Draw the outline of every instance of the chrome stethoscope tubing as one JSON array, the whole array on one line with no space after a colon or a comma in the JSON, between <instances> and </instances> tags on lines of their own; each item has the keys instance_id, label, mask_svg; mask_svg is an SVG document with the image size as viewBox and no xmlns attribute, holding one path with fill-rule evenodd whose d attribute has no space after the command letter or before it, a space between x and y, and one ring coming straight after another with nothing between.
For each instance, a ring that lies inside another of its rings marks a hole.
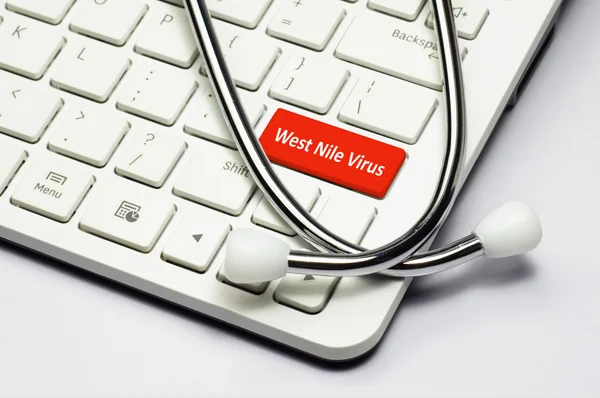
<instances>
[{"instance_id":1,"label":"chrome stethoscope tubing","mask_svg":"<svg viewBox=\"0 0 600 398\"><path fill-rule=\"evenodd\" d=\"M299 235L326 253L319 253L292 251L288 258L289 272L293 273L335 276L362 275L383 271L389 275L406 277L435 273L455 266L483 253L483 246L477 237L472 235L444 248L411 257L432 235L444 222L453 205L462 174L466 133L463 85L457 36L455 30L451 2L447 0L431 0L430 3L438 36L442 77L445 84L444 97L446 108L447 141L444 161L435 195L420 221L401 237L386 245L374 250L366 250L335 235L325 228L300 206L275 173L257 138L246 116L220 47L204 0L186 0L185 2L207 71L222 111L242 157L248 166L257 185L271 204Z\"/></svg>"},{"instance_id":2,"label":"chrome stethoscope tubing","mask_svg":"<svg viewBox=\"0 0 600 398\"><path fill-rule=\"evenodd\" d=\"M510 256L533 249L541 239L541 227L535 213L525 205L515 202L503 206L478 225L474 233L442 248L424 253L416 254L444 222L452 208L462 176L466 135L465 105L460 56L451 0L429 0L438 37L446 113L447 139L443 164L434 196L420 220L408 231L396 240L377 249L367 250L338 237L326 229L298 204L273 170L248 120L225 61L204 0L185 0L185 5L210 79L223 114L241 155L250 170L255 182L270 203L301 237L323 253L282 250L279 244L268 241L270 237L246 239L254 243L244 243L243 230L235 230L229 240L228 249L235 241L236 249L226 252L234 258L230 270L237 269L239 282L247 283L278 278L288 273L334 276L358 276L379 272L398 277L411 277L441 272L485 254L494 257ZM253 271L254 266L264 271ZM226 254L226 269L229 261Z\"/></svg>"}]
</instances>

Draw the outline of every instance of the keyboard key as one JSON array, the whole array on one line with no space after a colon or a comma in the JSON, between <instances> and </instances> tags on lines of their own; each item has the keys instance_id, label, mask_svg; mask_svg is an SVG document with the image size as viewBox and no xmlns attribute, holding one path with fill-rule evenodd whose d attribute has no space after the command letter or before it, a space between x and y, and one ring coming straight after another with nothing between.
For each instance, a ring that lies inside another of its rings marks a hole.
<instances>
[{"instance_id":1,"label":"keyboard key","mask_svg":"<svg viewBox=\"0 0 600 398\"><path fill-rule=\"evenodd\" d=\"M343 65L327 60L298 56L294 56L287 63L278 76L270 90L269 94L274 98L323 115L328 112L347 79L349 74Z\"/></svg>"},{"instance_id":2,"label":"keyboard key","mask_svg":"<svg viewBox=\"0 0 600 398\"><path fill-rule=\"evenodd\" d=\"M203 273L209 268L216 254L231 230L231 226L223 223L207 220L200 218L186 216L170 240L163 252L163 258L167 261Z\"/></svg>"},{"instance_id":3,"label":"keyboard key","mask_svg":"<svg viewBox=\"0 0 600 398\"><path fill-rule=\"evenodd\" d=\"M224 119L212 89L209 88L203 92L198 91L196 95L191 102L189 115L184 130L189 134L215 142L233 149L237 149L236 145ZM241 91L239 91L246 113L252 126L256 125L265 112L265 108L263 104L259 102L254 98Z\"/></svg>"},{"instance_id":4,"label":"keyboard key","mask_svg":"<svg viewBox=\"0 0 600 398\"><path fill-rule=\"evenodd\" d=\"M43 133L62 105L60 98L48 91L43 91L23 86L20 82L6 82L0 85L0 133L4 133L30 143L34 143L38 141Z\"/></svg>"},{"instance_id":5,"label":"keyboard key","mask_svg":"<svg viewBox=\"0 0 600 398\"><path fill-rule=\"evenodd\" d=\"M183 2L183 0L161 0L163 1L167 3L168 3L182 7L184 7Z\"/></svg>"},{"instance_id":6,"label":"keyboard key","mask_svg":"<svg viewBox=\"0 0 600 398\"><path fill-rule=\"evenodd\" d=\"M138 130L127 136L117 155L116 173L150 186L157 188L162 186L186 149L186 143L172 134L161 131L156 131Z\"/></svg>"},{"instance_id":7,"label":"keyboard key","mask_svg":"<svg viewBox=\"0 0 600 398\"><path fill-rule=\"evenodd\" d=\"M253 91L257 90L280 54L279 48L266 40L258 38L251 38L246 35L240 34L239 29L224 29L222 28L217 30L222 51L226 58L229 70L237 86ZM205 75L207 74L204 64L200 71Z\"/></svg>"},{"instance_id":8,"label":"keyboard key","mask_svg":"<svg viewBox=\"0 0 600 398\"><path fill-rule=\"evenodd\" d=\"M384 197L406 159L406 152L402 149L292 112L279 108L260 137L260 143L270 161L280 165L380 199Z\"/></svg>"},{"instance_id":9,"label":"keyboard key","mask_svg":"<svg viewBox=\"0 0 600 398\"><path fill-rule=\"evenodd\" d=\"M176 7L166 6L164 11L155 11L151 16L141 36L138 40L135 46L135 51L141 54L184 68L190 67L198 56L199 52L189 25L185 10Z\"/></svg>"},{"instance_id":10,"label":"keyboard key","mask_svg":"<svg viewBox=\"0 0 600 398\"><path fill-rule=\"evenodd\" d=\"M97 167L104 167L129 128L129 124L124 120L113 115L87 108L74 108L64 120L49 142L49 149L60 154L67 156Z\"/></svg>"},{"instance_id":11,"label":"keyboard key","mask_svg":"<svg viewBox=\"0 0 600 398\"><path fill-rule=\"evenodd\" d=\"M80 222L80 228L84 231L144 253L150 252L175 213L175 208L173 204L161 198L155 191L137 184L123 180L113 180L102 187Z\"/></svg>"},{"instance_id":12,"label":"keyboard key","mask_svg":"<svg viewBox=\"0 0 600 398\"><path fill-rule=\"evenodd\" d=\"M6 21L0 30L0 68L23 76L32 79L40 79L63 46L65 42L64 38L53 30L44 25L31 20L20 18Z\"/></svg>"},{"instance_id":13,"label":"keyboard key","mask_svg":"<svg viewBox=\"0 0 600 398\"><path fill-rule=\"evenodd\" d=\"M47 22L51 24L56 24L60 23L75 0L7 0L6 5L9 10L21 13L28 16Z\"/></svg>"},{"instance_id":14,"label":"keyboard key","mask_svg":"<svg viewBox=\"0 0 600 398\"><path fill-rule=\"evenodd\" d=\"M118 108L122 110L167 126L173 125L196 89L196 82L170 67L155 63L153 65L144 67L131 72L125 89L122 93L117 104Z\"/></svg>"},{"instance_id":15,"label":"keyboard key","mask_svg":"<svg viewBox=\"0 0 600 398\"><path fill-rule=\"evenodd\" d=\"M415 24L392 18L387 16L371 13L359 16L355 19L343 38L336 50L335 55L344 60L421 85L440 91L442 90L442 82L440 70L437 40L433 31L420 24ZM466 49L461 46L461 52L463 59L466 54Z\"/></svg>"},{"instance_id":16,"label":"keyboard key","mask_svg":"<svg viewBox=\"0 0 600 398\"><path fill-rule=\"evenodd\" d=\"M76 32L119 46L125 44L135 28L143 17L147 11L147 7L142 1L138 0L117 1L79 0L77 9L70 24L70 29Z\"/></svg>"},{"instance_id":17,"label":"keyboard key","mask_svg":"<svg viewBox=\"0 0 600 398\"><path fill-rule=\"evenodd\" d=\"M105 102L129 67L131 63L120 52L106 45L88 40L79 44L69 43L64 53L59 57L56 71L52 77L51 84L60 89L74 93L98 102Z\"/></svg>"},{"instance_id":18,"label":"keyboard key","mask_svg":"<svg viewBox=\"0 0 600 398\"><path fill-rule=\"evenodd\" d=\"M224 212L235 216L240 215L256 188L249 170L245 165L239 154L235 151L214 145L208 144L203 150L196 153L185 167L184 171L174 186L175 195Z\"/></svg>"},{"instance_id":19,"label":"keyboard key","mask_svg":"<svg viewBox=\"0 0 600 398\"><path fill-rule=\"evenodd\" d=\"M237 284L227 279L223 273L220 270L217 275L217 279L222 282L233 287L240 289L253 294L258 295L263 294L266 290L268 288L269 282L258 283L246 284Z\"/></svg>"},{"instance_id":20,"label":"keyboard key","mask_svg":"<svg viewBox=\"0 0 600 398\"><path fill-rule=\"evenodd\" d=\"M409 21L413 21L417 18L425 3L425 0L405 0L401 1L395 0L369 0L368 6L374 10L375 10L395 16Z\"/></svg>"},{"instance_id":21,"label":"keyboard key","mask_svg":"<svg viewBox=\"0 0 600 398\"><path fill-rule=\"evenodd\" d=\"M24 179L16 189L11 198L12 204L63 223L68 222L95 181L93 175L83 168L50 158L45 158L36 161L28 171Z\"/></svg>"},{"instance_id":22,"label":"keyboard key","mask_svg":"<svg viewBox=\"0 0 600 398\"><path fill-rule=\"evenodd\" d=\"M27 157L26 152L16 145L9 142L0 141L0 196L2 194L18 170L25 161Z\"/></svg>"},{"instance_id":23,"label":"keyboard key","mask_svg":"<svg viewBox=\"0 0 600 398\"><path fill-rule=\"evenodd\" d=\"M271 36L319 51L324 49L345 15L343 7L332 1L327 2L322 0L284 0L283 3L268 27L267 32Z\"/></svg>"},{"instance_id":24,"label":"keyboard key","mask_svg":"<svg viewBox=\"0 0 600 398\"><path fill-rule=\"evenodd\" d=\"M256 28L261 18L262 18L272 1L273 0L208 0L207 5L212 16L243 27L251 29Z\"/></svg>"},{"instance_id":25,"label":"keyboard key","mask_svg":"<svg viewBox=\"0 0 600 398\"><path fill-rule=\"evenodd\" d=\"M322 311L332 295L335 287L339 281L339 278L319 276L288 274L282 280L275 291L274 298L277 302L310 314L316 314Z\"/></svg>"},{"instance_id":26,"label":"keyboard key","mask_svg":"<svg viewBox=\"0 0 600 398\"><path fill-rule=\"evenodd\" d=\"M385 77L381 78L360 80L341 110L339 117L342 121L409 144L415 144L437 107L438 103L436 95L430 90L399 80Z\"/></svg>"},{"instance_id":27,"label":"keyboard key","mask_svg":"<svg viewBox=\"0 0 600 398\"><path fill-rule=\"evenodd\" d=\"M490 11L479 2L470 0L453 0L453 11L455 18L458 36L470 40L475 39L482 27ZM431 29L433 29L433 15L430 13L428 18L425 24Z\"/></svg>"},{"instance_id":28,"label":"keyboard key","mask_svg":"<svg viewBox=\"0 0 600 398\"><path fill-rule=\"evenodd\" d=\"M351 243L359 245L377 213L375 208L363 202L354 199L331 196L321 213L317 219L324 227Z\"/></svg>"},{"instance_id":29,"label":"keyboard key","mask_svg":"<svg viewBox=\"0 0 600 398\"><path fill-rule=\"evenodd\" d=\"M252 222L256 224L276 231L289 236L293 236L297 234L278 214L265 197L263 197L252 216ZM294 184L287 186L290 191L298 202L306 211L310 212L321 194L319 188L303 185Z\"/></svg>"}]
</instances>

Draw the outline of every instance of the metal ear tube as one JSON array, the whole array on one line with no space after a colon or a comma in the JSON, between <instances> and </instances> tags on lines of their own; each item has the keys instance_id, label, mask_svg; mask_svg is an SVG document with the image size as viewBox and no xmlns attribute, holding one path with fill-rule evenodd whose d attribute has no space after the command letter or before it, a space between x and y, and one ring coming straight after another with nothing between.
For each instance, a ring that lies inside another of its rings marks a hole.
<instances>
[{"instance_id":1,"label":"metal ear tube","mask_svg":"<svg viewBox=\"0 0 600 398\"><path fill-rule=\"evenodd\" d=\"M412 277L440 272L484 255L500 257L518 254L532 249L540 243L542 233L539 221L533 210L518 202L510 202L492 213L474 229L472 234L445 247L424 253L415 254L441 226L449 214L455 201L462 176L466 135L465 99L458 42L454 24L453 8L450 0L430 0L435 30L438 37L442 78L445 84L443 93L446 110L445 120L447 136L444 158L435 193L421 219L405 233L394 241L376 249L367 250L344 240L322 226L296 201L277 176L254 133L242 106L212 25L210 15L204 0L185 0L185 4L206 68L224 117L240 152L257 185L269 202L299 235L322 252L318 253L291 251L285 243L271 236L252 230L236 230L229 237L223 271L235 283L252 283L278 279L289 273L335 276L357 276L380 272L394 277Z\"/></svg>"}]
</instances>

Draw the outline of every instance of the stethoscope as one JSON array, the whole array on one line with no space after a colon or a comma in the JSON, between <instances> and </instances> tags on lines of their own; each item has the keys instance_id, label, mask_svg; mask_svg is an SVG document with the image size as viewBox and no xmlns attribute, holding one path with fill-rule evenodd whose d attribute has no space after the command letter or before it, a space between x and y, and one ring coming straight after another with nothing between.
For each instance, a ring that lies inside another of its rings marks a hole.
<instances>
[{"instance_id":1,"label":"stethoscope","mask_svg":"<svg viewBox=\"0 0 600 398\"><path fill-rule=\"evenodd\" d=\"M210 79L223 114L242 157L250 170L257 185L271 204L298 234L322 252L290 251L289 245L273 236L250 229L236 229L229 235L222 272L234 283L257 283L279 279L288 273L318 275L338 277L357 276L380 273L396 277L416 277L444 271L484 255L494 258L508 257L532 250L540 243L542 235L540 221L532 209L520 202L506 203L491 213L475 227L471 234L442 248L420 253L416 253L427 244L449 215L457 195L462 176L466 136L465 100L460 58L451 0L429 0L438 37L446 113L447 139L444 162L433 199L419 221L406 233L392 242L373 250L367 250L344 240L324 228L296 201L274 172L247 118L219 45L205 0L185 0L185 5Z\"/></svg>"}]
</instances>

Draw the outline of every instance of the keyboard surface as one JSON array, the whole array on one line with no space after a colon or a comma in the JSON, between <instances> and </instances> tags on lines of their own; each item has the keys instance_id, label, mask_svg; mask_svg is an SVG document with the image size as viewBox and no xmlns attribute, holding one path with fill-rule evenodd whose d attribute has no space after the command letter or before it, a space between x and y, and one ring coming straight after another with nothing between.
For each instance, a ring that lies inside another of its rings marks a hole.
<instances>
[{"instance_id":1,"label":"keyboard surface","mask_svg":"<svg viewBox=\"0 0 600 398\"><path fill-rule=\"evenodd\" d=\"M220 273L227 236L234 228L253 227L287 240L295 249L310 249L274 211L257 190L223 120L179 0L0 0L0 238L329 361L353 359L372 349L380 339L411 281L376 277L342 278L292 275L270 283L237 286ZM437 44L426 0L207 0L220 41L249 118L280 175L302 205L324 225L351 242L370 248L389 242L413 226L430 202L441 166L445 136ZM468 118L467 172L471 169L559 7L560 0L541 0L535 3L494 0L454 0L464 70Z\"/></svg>"}]
</instances>

